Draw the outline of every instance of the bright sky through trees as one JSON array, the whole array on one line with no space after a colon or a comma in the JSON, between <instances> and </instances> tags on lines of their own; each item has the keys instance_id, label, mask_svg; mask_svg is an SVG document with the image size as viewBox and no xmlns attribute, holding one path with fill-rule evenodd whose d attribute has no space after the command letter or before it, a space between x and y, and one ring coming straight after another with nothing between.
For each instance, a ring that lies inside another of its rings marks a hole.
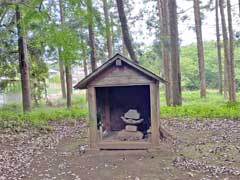
<instances>
[{"instance_id":1,"label":"bright sky through trees","mask_svg":"<svg viewBox=\"0 0 240 180\"><path fill-rule=\"evenodd\" d=\"M179 12L182 10L187 12L183 15L186 15L190 18L184 22L183 23L180 19L178 25L179 29L179 33L181 42L181 45L187 45L193 43L191 42L196 42L196 36L194 30L190 27L194 27L193 3L192 1L182 0L177 0L178 6L182 8L177 10ZM154 39L154 33L148 31L146 27L146 22L144 21L148 18L149 14L145 14L143 20L139 20L135 22L136 26L130 26L131 30L132 31L133 31L135 35L133 37L136 42L144 42L144 44L152 44L152 43ZM203 31L203 41L215 40L216 37L215 32L216 32L215 25L215 11L208 11L204 10L204 13L205 17L203 21L202 27ZM131 0L135 5L133 10L133 14L136 15L140 13L142 8L146 8L146 4L144 4L142 0ZM238 17L238 0L231 0L232 6L233 15ZM240 24L239 18L233 18L233 25L234 31L238 31ZM147 4L147 8L151 7L152 5L157 3L152 2L148 2ZM202 0L202 5L206 5L209 0ZM181 19L182 14L179 14ZM137 33L140 36L136 36Z\"/></svg>"}]
</instances>

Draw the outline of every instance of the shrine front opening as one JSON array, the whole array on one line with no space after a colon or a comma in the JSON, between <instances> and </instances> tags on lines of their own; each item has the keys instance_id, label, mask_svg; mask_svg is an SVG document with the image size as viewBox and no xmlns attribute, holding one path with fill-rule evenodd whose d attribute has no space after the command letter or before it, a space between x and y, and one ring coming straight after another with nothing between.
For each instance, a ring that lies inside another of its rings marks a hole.
<instances>
[{"instance_id":1,"label":"shrine front opening","mask_svg":"<svg viewBox=\"0 0 240 180\"><path fill-rule=\"evenodd\" d=\"M105 87L97 87L96 90L97 112L97 119L98 131L102 130L102 138L105 139L111 139L109 138L117 139L117 132L124 129L128 123L124 122L121 117L130 110L135 110L139 113L139 117L144 121L136 125L138 131L140 131L143 135L142 139L146 139L148 136L148 131L151 125L150 101L150 89L149 85L138 85L136 86L127 86Z\"/></svg>"}]
</instances>

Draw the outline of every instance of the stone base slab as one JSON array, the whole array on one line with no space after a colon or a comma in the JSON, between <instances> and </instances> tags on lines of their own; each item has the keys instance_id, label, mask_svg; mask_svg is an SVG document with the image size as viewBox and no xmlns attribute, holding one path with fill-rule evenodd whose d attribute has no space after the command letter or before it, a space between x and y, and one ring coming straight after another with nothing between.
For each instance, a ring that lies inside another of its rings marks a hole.
<instances>
[{"instance_id":1,"label":"stone base slab","mask_svg":"<svg viewBox=\"0 0 240 180\"><path fill-rule=\"evenodd\" d=\"M117 136L119 140L124 141L137 141L143 139L143 133L139 131L133 132L127 131L124 129L125 130L120 131Z\"/></svg>"}]
</instances>

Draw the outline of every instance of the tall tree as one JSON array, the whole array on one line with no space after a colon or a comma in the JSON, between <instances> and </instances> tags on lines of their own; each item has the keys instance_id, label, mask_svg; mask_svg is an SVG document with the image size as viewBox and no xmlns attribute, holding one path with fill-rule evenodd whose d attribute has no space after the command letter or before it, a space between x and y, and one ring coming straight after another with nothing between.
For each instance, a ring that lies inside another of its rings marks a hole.
<instances>
[{"instance_id":1,"label":"tall tree","mask_svg":"<svg viewBox=\"0 0 240 180\"><path fill-rule=\"evenodd\" d=\"M59 65L60 77L61 85L62 97L65 98L66 98L66 94L65 79L65 74L64 65L63 61L64 61L61 56L61 51L62 51L61 47L59 48L58 49L59 61ZM63 27L64 21L64 14L62 5L62 1L60 0L59 1L60 16L60 20Z\"/></svg>"},{"instance_id":2,"label":"tall tree","mask_svg":"<svg viewBox=\"0 0 240 180\"><path fill-rule=\"evenodd\" d=\"M113 49L112 44L111 29L110 23L109 19L108 4L107 0L102 0L103 2L104 15L105 23L106 34L107 42L108 56L109 58L112 57L112 47Z\"/></svg>"},{"instance_id":3,"label":"tall tree","mask_svg":"<svg viewBox=\"0 0 240 180\"><path fill-rule=\"evenodd\" d=\"M171 77L170 82L171 80L171 94L172 100L171 104L175 106L177 105L181 105L182 103L181 84L181 74L180 67L179 48L178 26L177 7L176 0L169 0L168 7L169 14L168 12L169 17L170 35L170 53L171 63L170 67Z\"/></svg>"},{"instance_id":4,"label":"tall tree","mask_svg":"<svg viewBox=\"0 0 240 180\"><path fill-rule=\"evenodd\" d=\"M127 57L128 57L128 53L124 40L124 36L122 31L121 30L121 35L122 49L122 54Z\"/></svg>"},{"instance_id":5,"label":"tall tree","mask_svg":"<svg viewBox=\"0 0 240 180\"><path fill-rule=\"evenodd\" d=\"M19 62L19 67L21 76L22 94L23 110L26 111L31 111L31 92L30 88L29 69L28 59L27 50L27 46L24 28L21 19L22 21L21 13L19 5L16 5L16 16L18 35L18 44Z\"/></svg>"},{"instance_id":6,"label":"tall tree","mask_svg":"<svg viewBox=\"0 0 240 180\"><path fill-rule=\"evenodd\" d=\"M238 0L239 13L239 17L240 15L240 0Z\"/></svg>"},{"instance_id":7,"label":"tall tree","mask_svg":"<svg viewBox=\"0 0 240 180\"><path fill-rule=\"evenodd\" d=\"M129 29L128 31L127 19L125 14L123 0L116 0L117 4L118 13L121 24L122 31L123 35L124 42L128 51L129 54L131 58L134 62L138 63L137 57L133 47L132 42L130 36Z\"/></svg>"},{"instance_id":8,"label":"tall tree","mask_svg":"<svg viewBox=\"0 0 240 180\"><path fill-rule=\"evenodd\" d=\"M95 70L97 66L96 65L96 56L95 39L94 30L94 26L93 11L92 0L86 0L87 6L88 20L88 24L89 40L89 44L91 51L91 66L93 72Z\"/></svg>"},{"instance_id":9,"label":"tall tree","mask_svg":"<svg viewBox=\"0 0 240 180\"><path fill-rule=\"evenodd\" d=\"M216 21L216 32L217 46L217 50L218 66L218 84L219 92L221 95L223 90L222 85L222 64L221 47L220 33L219 22L219 0L216 0L215 5Z\"/></svg>"},{"instance_id":10,"label":"tall tree","mask_svg":"<svg viewBox=\"0 0 240 180\"><path fill-rule=\"evenodd\" d=\"M72 90L72 86L71 69L71 63L66 61L67 60L64 60L65 70L66 85L66 89L67 93L66 92L67 102L67 106L68 108L71 107L72 103L71 96ZM59 2L60 14L62 29L65 24L64 9L63 5L63 1L61 0L59 0ZM60 47L62 48L61 51L64 51L64 47Z\"/></svg>"},{"instance_id":11,"label":"tall tree","mask_svg":"<svg viewBox=\"0 0 240 180\"><path fill-rule=\"evenodd\" d=\"M230 0L227 0L227 8L228 18L229 40L229 99L231 102L235 102L236 101L236 97L235 80L234 63L234 37L232 23L232 15L231 4Z\"/></svg>"},{"instance_id":12,"label":"tall tree","mask_svg":"<svg viewBox=\"0 0 240 180\"><path fill-rule=\"evenodd\" d=\"M221 17L222 30L223 38L224 57L224 97L227 98L228 86L228 73L229 75L228 68L229 57L228 42L228 37L226 23L224 9L224 0L219 0L219 5Z\"/></svg>"},{"instance_id":13,"label":"tall tree","mask_svg":"<svg viewBox=\"0 0 240 180\"><path fill-rule=\"evenodd\" d=\"M59 60L58 59L59 66L60 76L61 86L62 96L65 100L66 97L66 93L65 80L65 74L63 60L61 57L61 48L58 48L58 54Z\"/></svg>"},{"instance_id":14,"label":"tall tree","mask_svg":"<svg viewBox=\"0 0 240 180\"><path fill-rule=\"evenodd\" d=\"M72 105L72 101L71 96L72 90L71 75L71 65L67 63L65 65L66 83L67 95L67 106L69 109Z\"/></svg>"},{"instance_id":15,"label":"tall tree","mask_svg":"<svg viewBox=\"0 0 240 180\"><path fill-rule=\"evenodd\" d=\"M83 28L84 27L80 26L80 40L81 52L82 52L81 56L83 60L84 76L86 77L88 74L87 60L87 56L86 49L87 51L86 43L87 45L85 38L83 30Z\"/></svg>"},{"instance_id":16,"label":"tall tree","mask_svg":"<svg viewBox=\"0 0 240 180\"><path fill-rule=\"evenodd\" d=\"M219 0L219 5L221 17L222 29L223 38L224 52L224 91L227 92L227 88L229 93L229 90L229 59L229 43L227 29L225 17L224 8L224 0Z\"/></svg>"},{"instance_id":17,"label":"tall tree","mask_svg":"<svg viewBox=\"0 0 240 180\"><path fill-rule=\"evenodd\" d=\"M168 13L168 5L167 1L162 0L158 0L157 4L158 6L158 12L160 23L160 37L162 44L162 56L164 67L164 77L167 82L165 85L165 93L166 101L167 105L170 105L171 98L170 85L170 63L170 58L168 48L169 50L169 34Z\"/></svg>"},{"instance_id":18,"label":"tall tree","mask_svg":"<svg viewBox=\"0 0 240 180\"><path fill-rule=\"evenodd\" d=\"M204 52L202 36L201 18L200 9L200 4L199 0L195 0L193 1L194 5L194 10L195 22L196 34L197 40L198 58L199 71L200 85L200 96L202 97L206 97L206 82L205 71L204 56Z\"/></svg>"}]
</instances>

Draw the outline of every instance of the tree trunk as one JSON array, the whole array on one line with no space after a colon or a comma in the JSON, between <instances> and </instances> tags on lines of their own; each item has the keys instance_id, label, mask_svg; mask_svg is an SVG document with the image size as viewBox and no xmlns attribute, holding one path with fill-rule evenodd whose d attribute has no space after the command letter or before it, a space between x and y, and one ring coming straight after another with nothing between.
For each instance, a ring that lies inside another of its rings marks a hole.
<instances>
[{"instance_id":1,"label":"tree trunk","mask_svg":"<svg viewBox=\"0 0 240 180\"><path fill-rule=\"evenodd\" d=\"M71 97L72 85L70 80L69 80L71 77L71 66L69 65L65 65L66 82L67 92L67 106L69 109L72 105Z\"/></svg>"},{"instance_id":2,"label":"tree trunk","mask_svg":"<svg viewBox=\"0 0 240 180\"><path fill-rule=\"evenodd\" d=\"M108 6L107 0L101 0L103 1L104 15L106 30L107 45L108 53L108 57L111 58L112 56L112 41L111 34L110 23L109 19Z\"/></svg>"},{"instance_id":3,"label":"tree trunk","mask_svg":"<svg viewBox=\"0 0 240 180\"><path fill-rule=\"evenodd\" d=\"M131 58L134 62L138 63L137 57L134 50L130 37L129 31L128 28L127 21L125 13L124 8L123 0L116 0L117 4L118 11L119 17L121 24L122 31L125 45L126 45L126 47Z\"/></svg>"},{"instance_id":4,"label":"tree trunk","mask_svg":"<svg viewBox=\"0 0 240 180\"><path fill-rule=\"evenodd\" d=\"M122 36L124 36L122 31L121 35L122 39L122 52L125 57L128 57L128 52L126 46L124 42L124 37Z\"/></svg>"},{"instance_id":5,"label":"tree trunk","mask_svg":"<svg viewBox=\"0 0 240 180\"><path fill-rule=\"evenodd\" d=\"M240 17L240 0L238 2L239 14Z\"/></svg>"},{"instance_id":6,"label":"tree trunk","mask_svg":"<svg viewBox=\"0 0 240 180\"><path fill-rule=\"evenodd\" d=\"M65 100L66 96L66 92L65 81L65 77L64 66L63 61L61 57L61 50L62 49L58 48L59 64L60 77L61 85L62 96Z\"/></svg>"},{"instance_id":7,"label":"tree trunk","mask_svg":"<svg viewBox=\"0 0 240 180\"><path fill-rule=\"evenodd\" d=\"M112 50L114 54L114 30L113 26L114 26L113 18L114 17L110 16L110 21L111 21L110 25L111 37Z\"/></svg>"},{"instance_id":8,"label":"tree trunk","mask_svg":"<svg viewBox=\"0 0 240 180\"><path fill-rule=\"evenodd\" d=\"M72 77L72 67L73 66L69 65L69 76L70 90L71 95L73 93L73 89L72 86L73 88Z\"/></svg>"},{"instance_id":9,"label":"tree trunk","mask_svg":"<svg viewBox=\"0 0 240 180\"><path fill-rule=\"evenodd\" d=\"M181 84L181 77L179 52L179 45L178 30L177 9L176 0L169 0L168 7L169 11L168 16L169 14L170 35L170 45L171 57L170 55L171 63L170 69L171 75L171 94L172 100L171 104L175 106L177 105L181 105L182 103Z\"/></svg>"},{"instance_id":10,"label":"tree trunk","mask_svg":"<svg viewBox=\"0 0 240 180\"><path fill-rule=\"evenodd\" d=\"M234 63L234 37L232 23L232 19L231 4L230 0L227 0L227 4L228 20L229 38L229 100L232 102L236 102L236 97L235 80Z\"/></svg>"},{"instance_id":11,"label":"tree trunk","mask_svg":"<svg viewBox=\"0 0 240 180\"><path fill-rule=\"evenodd\" d=\"M218 84L219 88L219 92L221 95L223 90L222 85L222 63L221 48L220 32L219 23L219 0L216 0L215 11L216 13L216 34L217 44L217 48L218 64L218 79L219 83Z\"/></svg>"},{"instance_id":12,"label":"tree trunk","mask_svg":"<svg viewBox=\"0 0 240 180\"><path fill-rule=\"evenodd\" d=\"M89 21L88 24L89 40L89 44L91 51L91 58L90 56L91 62L91 66L93 72L96 68L96 56L95 41L95 37L93 29L93 23L94 25L93 18L93 13L92 0L87 0L87 8Z\"/></svg>"},{"instance_id":13,"label":"tree trunk","mask_svg":"<svg viewBox=\"0 0 240 180\"><path fill-rule=\"evenodd\" d=\"M58 48L59 54L59 64L60 74L61 82L62 96L65 100L66 96L65 78L64 65L63 61L64 62L64 60L63 60L61 55L62 51L61 53L62 49L60 48ZM64 17L64 11L62 5L62 0L59 0L60 17L61 25L63 25L65 20Z\"/></svg>"},{"instance_id":14,"label":"tree trunk","mask_svg":"<svg viewBox=\"0 0 240 180\"><path fill-rule=\"evenodd\" d=\"M227 30L225 18L224 7L223 8L224 2L224 0L219 0L219 4L221 17L222 27L223 40L224 50L224 90L226 93L228 89L229 91L229 83L230 85L229 80L229 46ZM226 96L227 94L224 93L226 98Z\"/></svg>"},{"instance_id":15,"label":"tree trunk","mask_svg":"<svg viewBox=\"0 0 240 180\"><path fill-rule=\"evenodd\" d=\"M26 39L24 34L25 34L24 30L21 25L21 13L18 5L16 5L16 19L17 23L18 39L18 43L19 61L19 66L21 78L22 94L23 110L24 112L33 110L32 109L31 104L31 92L30 87L29 68L28 61L27 48Z\"/></svg>"},{"instance_id":16,"label":"tree trunk","mask_svg":"<svg viewBox=\"0 0 240 180\"><path fill-rule=\"evenodd\" d=\"M168 50L169 49L168 44L169 46L169 30L168 17L168 13L167 8L168 10L168 5L167 1L162 0L158 0L157 5L158 3L158 11L160 23L160 37L162 44L162 56L164 67L164 77L167 82L165 85L165 92L166 104L169 105L170 105L171 100L170 83L170 58Z\"/></svg>"},{"instance_id":17,"label":"tree trunk","mask_svg":"<svg viewBox=\"0 0 240 180\"><path fill-rule=\"evenodd\" d=\"M200 85L200 94L201 98L206 97L206 83L205 72L204 55L204 51L202 37L201 19L200 11L199 0L194 0L194 10L195 22L196 34L197 40L198 58L199 71Z\"/></svg>"},{"instance_id":18,"label":"tree trunk","mask_svg":"<svg viewBox=\"0 0 240 180\"><path fill-rule=\"evenodd\" d=\"M82 52L83 62L84 74L85 78L88 74L87 59L86 51L85 47L82 47ZM80 36L81 40L81 45L84 46L85 42L84 44L83 37L84 39L83 35L84 37L83 33L83 29L84 28L80 27L81 31L81 38Z\"/></svg>"},{"instance_id":19,"label":"tree trunk","mask_svg":"<svg viewBox=\"0 0 240 180\"><path fill-rule=\"evenodd\" d=\"M71 102L72 86L72 81L71 70L71 66L69 62L65 62L65 74L66 78L65 76L66 82L66 93L67 103L67 107L71 107ZM62 5L63 1L61 0L59 0L60 16L61 20L61 24L64 25L65 21L64 13L63 4ZM64 52L64 47L62 48L63 52Z\"/></svg>"},{"instance_id":20,"label":"tree trunk","mask_svg":"<svg viewBox=\"0 0 240 180\"><path fill-rule=\"evenodd\" d=\"M87 64L86 58L84 58L83 61L84 69L84 73L85 77L88 75Z\"/></svg>"}]
</instances>

